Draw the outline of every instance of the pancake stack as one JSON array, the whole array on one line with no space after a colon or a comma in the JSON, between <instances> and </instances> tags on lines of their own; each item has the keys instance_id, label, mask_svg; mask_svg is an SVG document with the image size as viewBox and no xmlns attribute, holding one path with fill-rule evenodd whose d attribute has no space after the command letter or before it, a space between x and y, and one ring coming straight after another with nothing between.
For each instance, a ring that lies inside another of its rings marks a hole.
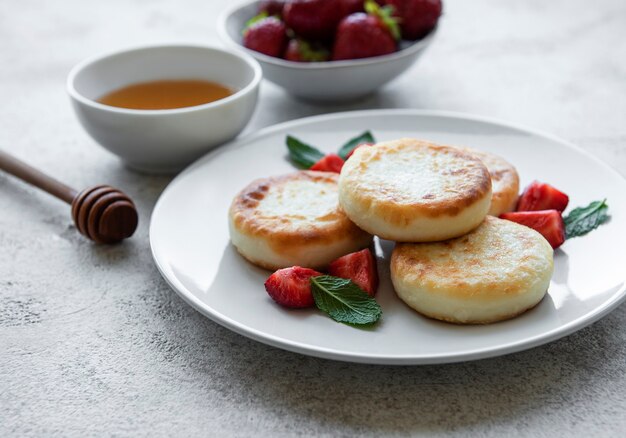
<instances>
[{"instance_id":1,"label":"pancake stack","mask_svg":"<svg viewBox=\"0 0 626 438\"><path fill-rule=\"evenodd\" d=\"M241 255L255 265L272 270L295 266L324 270L333 260L371 245L373 235L397 242L391 258L391 278L397 294L408 306L428 317L460 324L484 324L511 318L533 307L541 301L548 288L553 269L552 248L542 235L527 227L494 216L515 209L519 188L519 179L515 168L499 156L471 149L446 146L407 138L356 149L343 166L340 174L316 171L301 171L254 181L236 196L229 211L230 239Z\"/></svg>"},{"instance_id":2,"label":"pancake stack","mask_svg":"<svg viewBox=\"0 0 626 438\"><path fill-rule=\"evenodd\" d=\"M397 242L391 258L391 278L398 296L411 308L431 318L462 324L483 324L509 319L537 305L546 293L553 270L552 248L539 233L527 227L491 216L512 210L517 200L519 182L515 168L500 157L475 150L438 145L413 139L400 139L357 150L343 167L339 181L339 202L348 218L368 233Z\"/></svg>"}]
</instances>

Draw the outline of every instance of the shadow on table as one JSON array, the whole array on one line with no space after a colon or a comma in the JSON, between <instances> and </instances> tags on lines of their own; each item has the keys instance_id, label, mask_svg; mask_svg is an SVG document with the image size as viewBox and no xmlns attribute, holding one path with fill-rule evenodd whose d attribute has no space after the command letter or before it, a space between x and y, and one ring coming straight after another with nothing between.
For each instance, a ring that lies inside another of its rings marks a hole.
<instances>
[{"instance_id":1,"label":"shadow on table","mask_svg":"<svg viewBox=\"0 0 626 438\"><path fill-rule=\"evenodd\" d=\"M299 355L257 343L227 330L194 312L184 320L166 319L167 335L177 346L177 356L173 357L166 348L158 353L188 369L195 379L208 379L207 396L217 387L221 393L225 384L229 387L222 396L246 409L267 413L294 424L313 425L319 433L344 434L352 435L367 431L382 435L401 434L432 431L477 430L503 423L528 423L535 414L545 419L547 414L578 400L583 389L589 394L588 382L594 382L594 393L600 390L597 375L610 373L610 367L615 367L616 353L607 347L609 333L601 323L546 346L507 356L479 361L435 366L379 366L344 363Z\"/></svg>"},{"instance_id":2,"label":"shadow on table","mask_svg":"<svg viewBox=\"0 0 626 438\"><path fill-rule=\"evenodd\" d=\"M423 102L418 92L407 96L406 91L397 88L389 87L361 98L346 102L332 103L314 102L297 99L290 96L282 90L278 93L263 95L266 107L271 107L273 111L257 111L254 120L254 126L267 126L304 117L338 112L374 109L401 108L422 108L433 104L429 102Z\"/></svg>"},{"instance_id":3,"label":"shadow on table","mask_svg":"<svg viewBox=\"0 0 626 438\"><path fill-rule=\"evenodd\" d=\"M555 405L565 404L577 398L580 386L592 379L591 375L603 366L597 352L577 348L585 343L584 335L576 335L551 345L504 357L475 362L437 366L407 367L372 366L341 363L301 356L276 350L269 347L251 348L250 355L258 357L252 367L232 367L232 378L246 383L242 390L248 392L247 396L271 410L290 411L292 416L305 419L326 427L333 431L375 431L381 434L463 430L471 432L473 425L484 429L485 425L507 422L507 417L523 422L534 414L543 415Z\"/></svg>"}]
</instances>

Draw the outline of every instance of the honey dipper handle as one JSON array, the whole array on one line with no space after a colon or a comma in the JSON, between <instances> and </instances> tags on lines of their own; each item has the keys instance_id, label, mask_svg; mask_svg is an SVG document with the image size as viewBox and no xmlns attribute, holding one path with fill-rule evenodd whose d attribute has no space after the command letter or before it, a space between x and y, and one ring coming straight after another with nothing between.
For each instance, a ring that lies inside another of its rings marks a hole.
<instances>
[{"instance_id":1,"label":"honey dipper handle","mask_svg":"<svg viewBox=\"0 0 626 438\"><path fill-rule=\"evenodd\" d=\"M77 194L75 190L68 186L47 175L5 152L0 149L0 169L5 171L24 181L33 185L70 204Z\"/></svg>"}]
</instances>

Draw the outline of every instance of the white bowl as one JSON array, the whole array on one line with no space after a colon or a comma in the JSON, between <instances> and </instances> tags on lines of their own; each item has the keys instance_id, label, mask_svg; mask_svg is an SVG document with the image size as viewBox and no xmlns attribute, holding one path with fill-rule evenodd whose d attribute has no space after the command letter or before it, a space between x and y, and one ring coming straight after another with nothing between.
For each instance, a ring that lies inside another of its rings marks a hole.
<instances>
[{"instance_id":1,"label":"white bowl","mask_svg":"<svg viewBox=\"0 0 626 438\"><path fill-rule=\"evenodd\" d=\"M409 68L418 58L433 39L437 29L432 30L425 38L414 42L403 41L398 52L387 55L363 59L307 63L294 62L270 56L245 48L242 44L242 31L247 20L257 14L259 1L253 1L246 4L237 5L222 13L218 23L218 28L221 38L229 45L244 51L254 57L261 64L265 78L284 88L294 96L310 100L334 102L354 99L374 92Z\"/></svg>"},{"instance_id":2,"label":"white bowl","mask_svg":"<svg viewBox=\"0 0 626 438\"><path fill-rule=\"evenodd\" d=\"M96 57L83 61L72 69L67 80L67 89L79 120L88 133L102 146L118 156L129 166L142 171L164 173L179 170L211 149L235 137L249 121L255 108L262 73L259 65L252 57L240 52L233 53L216 47L181 45L136 48ZM232 96L202 105L168 110L139 110L119 108L98 103L97 99L118 88L135 83L167 79L198 79L216 82L237 90Z\"/></svg>"}]
</instances>

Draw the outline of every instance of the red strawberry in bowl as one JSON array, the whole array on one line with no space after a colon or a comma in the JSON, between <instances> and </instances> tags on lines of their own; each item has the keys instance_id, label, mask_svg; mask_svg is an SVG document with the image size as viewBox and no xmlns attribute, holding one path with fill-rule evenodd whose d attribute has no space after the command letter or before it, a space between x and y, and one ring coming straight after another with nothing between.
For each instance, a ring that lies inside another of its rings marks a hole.
<instances>
[{"instance_id":1,"label":"red strawberry in bowl","mask_svg":"<svg viewBox=\"0 0 626 438\"><path fill-rule=\"evenodd\" d=\"M399 30L396 20L390 16L391 9L381 8L373 1L365 2L367 13L354 13L344 18L339 24L333 49L333 60L343 60L373 57L392 53L397 50L397 41L399 37Z\"/></svg>"},{"instance_id":2,"label":"red strawberry in bowl","mask_svg":"<svg viewBox=\"0 0 626 438\"><path fill-rule=\"evenodd\" d=\"M565 226L560 212L553 209L551 210L510 212L501 214L499 218L509 220L532 228L542 234L555 250L565 242Z\"/></svg>"},{"instance_id":3,"label":"red strawberry in bowl","mask_svg":"<svg viewBox=\"0 0 626 438\"><path fill-rule=\"evenodd\" d=\"M569 197L564 193L549 184L534 181L523 192L518 201L517 210L520 211L531 211L555 209L561 212L565 210L569 202Z\"/></svg>"},{"instance_id":4,"label":"red strawberry in bowl","mask_svg":"<svg viewBox=\"0 0 626 438\"><path fill-rule=\"evenodd\" d=\"M383 0L378 2L394 7L394 16L399 17L401 30L403 38L409 40L415 40L423 37L435 27L442 12L442 4L441 0Z\"/></svg>"},{"instance_id":5,"label":"red strawberry in bowl","mask_svg":"<svg viewBox=\"0 0 626 438\"><path fill-rule=\"evenodd\" d=\"M337 25L344 15L344 9L341 3L336 0L293 0L285 4L283 11L283 18L288 27L294 31L298 36L313 40L331 40L335 33Z\"/></svg>"},{"instance_id":6,"label":"red strawberry in bowl","mask_svg":"<svg viewBox=\"0 0 626 438\"><path fill-rule=\"evenodd\" d=\"M345 255L332 262L329 266L329 273L334 276L351 280L363 290L371 296L375 296L378 286L378 275L376 263L376 259L369 249L365 249L360 251Z\"/></svg>"},{"instance_id":7,"label":"red strawberry in bowl","mask_svg":"<svg viewBox=\"0 0 626 438\"><path fill-rule=\"evenodd\" d=\"M284 57L287 60L297 62L321 62L329 60L330 56L330 52L321 46L313 44L301 39L294 38L289 41Z\"/></svg>"},{"instance_id":8,"label":"red strawberry in bowl","mask_svg":"<svg viewBox=\"0 0 626 438\"><path fill-rule=\"evenodd\" d=\"M268 15L272 15L281 16L283 8L286 2L285 0L264 0L259 3L258 13L262 13L264 12Z\"/></svg>"},{"instance_id":9,"label":"red strawberry in bowl","mask_svg":"<svg viewBox=\"0 0 626 438\"><path fill-rule=\"evenodd\" d=\"M323 275L312 269L304 268L297 266L281 269L273 273L265 282L265 288L270 297L279 304L286 307L297 308L314 307L314 299L311 291L310 278L316 276Z\"/></svg>"},{"instance_id":10,"label":"red strawberry in bowl","mask_svg":"<svg viewBox=\"0 0 626 438\"><path fill-rule=\"evenodd\" d=\"M365 0L339 0L342 6L343 10L343 15L346 16L358 12L364 12L364 6Z\"/></svg>"},{"instance_id":11,"label":"red strawberry in bowl","mask_svg":"<svg viewBox=\"0 0 626 438\"><path fill-rule=\"evenodd\" d=\"M253 22L248 28L244 30L243 45L247 48L264 54L269 56L278 57L282 57L287 44L287 38L286 27L282 21L275 17L265 17Z\"/></svg>"}]
</instances>

